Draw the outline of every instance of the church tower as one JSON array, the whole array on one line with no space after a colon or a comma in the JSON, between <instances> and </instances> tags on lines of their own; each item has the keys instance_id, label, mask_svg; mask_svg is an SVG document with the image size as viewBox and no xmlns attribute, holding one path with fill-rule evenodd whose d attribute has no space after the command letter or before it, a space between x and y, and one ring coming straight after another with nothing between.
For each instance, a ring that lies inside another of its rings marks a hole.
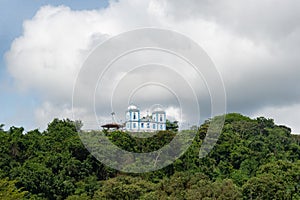
<instances>
[{"instance_id":1,"label":"church tower","mask_svg":"<svg viewBox=\"0 0 300 200\"><path fill-rule=\"evenodd\" d=\"M158 107L154 109L152 113L152 117L154 121L153 129L158 130L166 130L166 114L164 110L162 108Z\"/></svg>"},{"instance_id":2,"label":"church tower","mask_svg":"<svg viewBox=\"0 0 300 200\"><path fill-rule=\"evenodd\" d=\"M139 124L140 118L140 112L136 105L130 105L127 110L126 113L126 129L132 131L139 131L140 127L140 122Z\"/></svg>"}]
</instances>

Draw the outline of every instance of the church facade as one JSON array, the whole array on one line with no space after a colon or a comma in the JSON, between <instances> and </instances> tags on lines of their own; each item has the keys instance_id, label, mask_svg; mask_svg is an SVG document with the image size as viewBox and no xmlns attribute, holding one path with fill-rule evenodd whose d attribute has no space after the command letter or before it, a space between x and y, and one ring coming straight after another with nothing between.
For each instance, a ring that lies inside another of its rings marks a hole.
<instances>
[{"instance_id":1,"label":"church facade","mask_svg":"<svg viewBox=\"0 0 300 200\"><path fill-rule=\"evenodd\" d=\"M166 113L163 109L158 107L154 109L153 108L152 115L142 116L141 117L140 111L138 107L134 105L130 105L127 110L126 112L126 116L125 129L129 131L136 132L151 132L163 130L166 130Z\"/></svg>"}]
</instances>

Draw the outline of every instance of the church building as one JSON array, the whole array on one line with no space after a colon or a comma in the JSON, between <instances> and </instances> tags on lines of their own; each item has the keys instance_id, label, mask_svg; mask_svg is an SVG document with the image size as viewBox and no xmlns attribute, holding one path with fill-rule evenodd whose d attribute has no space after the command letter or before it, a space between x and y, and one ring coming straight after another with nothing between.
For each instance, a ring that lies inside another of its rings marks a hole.
<instances>
[{"instance_id":1,"label":"church building","mask_svg":"<svg viewBox=\"0 0 300 200\"><path fill-rule=\"evenodd\" d=\"M137 106L133 105L130 105L127 110L126 112L126 116L125 129L129 131L136 132L141 132L145 131L146 132L150 132L162 130L166 130L166 114L164 110L162 108L158 107L154 109L153 108L152 115L147 114L147 116L141 116L140 111Z\"/></svg>"}]
</instances>

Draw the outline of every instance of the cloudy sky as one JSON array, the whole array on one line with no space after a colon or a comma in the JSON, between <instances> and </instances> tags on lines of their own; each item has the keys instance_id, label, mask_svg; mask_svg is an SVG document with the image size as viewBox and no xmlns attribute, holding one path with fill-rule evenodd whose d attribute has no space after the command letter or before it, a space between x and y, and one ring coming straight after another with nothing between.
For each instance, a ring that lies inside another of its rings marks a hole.
<instances>
[{"instance_id":1,"label":"cloudy sky","mask_svg":"<svg viewBox=\"0 0 300 200\"><path fill-rule=\"evenodd\" d=\"M219 1L215 3L209 0L192 0L188 1L166 0L151 0L147 1L133 0L107 1L96 0L78 1L63 1L29 0L25 2L20 0L5 0L0 3L0 78L1 100L0 122L8 127L12 125L25 127L27 129L38 128L42 129L55 117L63 118L67 117L72 118L72 96L74 83L83 64L95 47L107 39L130 30L146 27L153 27L175 31L184 35L200 45L214 63L223 80L226 91L227 101L227 112L238 112L252 117L263 116L275 119L275 123L288 125L295 132L300 132L300 86L299 82L300 74L300 2L296 0L247 0L243 1L235 0ZM139 92L124 94L124 84L118 85L114 99L120 100L114 102L116 108L122 102L128 104L128 101L133 101L144 109L159 100L148 94L158 93L162 102L171 114L178 117L179 113L176 102L176 96L184 96L184 101L189 102L188 94L169 91L158 85L151 87L144 86L146 93ZM169 83L175 80L180 80L176 73L172 74L162 71L166 68L153 66L151 71L143 70L128 74L126 83L130 83L130 77L141 77L146 74L168 74ZM129 58L122 60L123 64L115 63L111 76L116 79L124 74L122 65L133 61ZM85 109L85 100L74 108L83 118L90 119L94 114ZM104 120L110 113L110 108L105 101L96 108L100 118ZM172 66L179 65L181 61L175 62L166 55L160 56ZM185 109L184 116L186 120L193 110ZM182 91L183 84L175 85L174 90ZM159 56L147 53L149 60ZM202 91L203 96L209 96L208 92ZM205 111L206 107L204 102L201 109ZM128 95L135 100L128 100ZM134 58L142 58L138 54ZM107 48L107 53L113 50ZM200 80L196 83L203 84Z\"/></svg>"}]
</instances>

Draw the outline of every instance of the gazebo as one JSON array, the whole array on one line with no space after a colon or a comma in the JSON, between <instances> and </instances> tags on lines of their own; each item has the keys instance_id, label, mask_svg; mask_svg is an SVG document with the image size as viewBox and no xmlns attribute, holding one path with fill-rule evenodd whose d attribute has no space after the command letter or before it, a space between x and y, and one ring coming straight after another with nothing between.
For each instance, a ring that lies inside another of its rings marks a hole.
<instances>
[{"instance_id":1,"label":"gazebo","mask_svg":"<svg viewBox=\"0 0 300 200\"><path fill-rule=\"evenodd\" d=\"M109 124L105 124L101 126L102 128L106 130L113 129L117 129L117 130L124 127L125 126L120 124L114 123L107 123Z\"/></svg>"},{"instance_id":2,"label":"gazebo","mask_svg":"<svg viewBox=\"0 0 300 200\"><path fill-rule=\"evenodd\" d=\"M101 125L101 127L105 130L115 129L118 130L124 127L125 126L121 124L117 124L115 121L115 118L114 117L115 113L113 112L111 113L112 117L112 123L108 123L108 124Z\"/></svg>"}]
</instances>

